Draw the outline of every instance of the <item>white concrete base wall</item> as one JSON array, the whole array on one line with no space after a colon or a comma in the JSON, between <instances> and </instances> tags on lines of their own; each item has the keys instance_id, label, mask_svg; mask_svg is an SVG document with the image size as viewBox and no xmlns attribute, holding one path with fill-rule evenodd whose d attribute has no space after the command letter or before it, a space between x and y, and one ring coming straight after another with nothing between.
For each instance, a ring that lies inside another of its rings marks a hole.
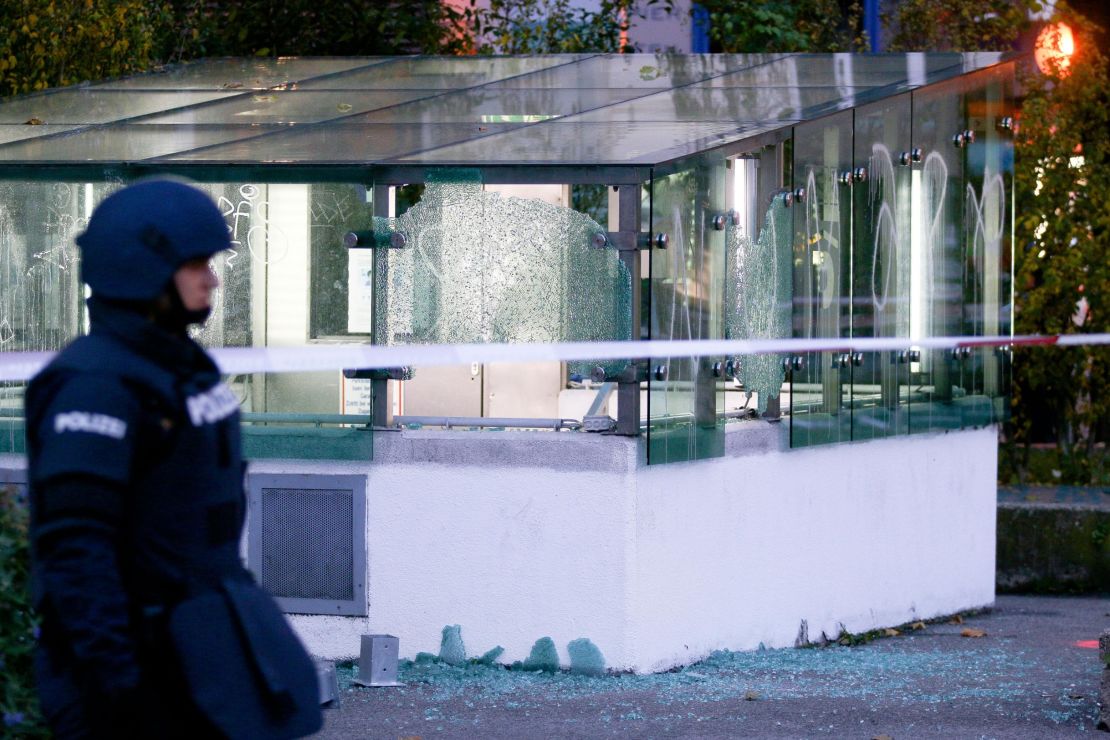
<instances>
[{"instance_id":1,"label":"white concrete base wall","mask_svg":"<svg viewBox=\"0 0 1110 740\"><path fill-rule=\"evenodd\" d=\"M610 669L651 672L693 662L718 649L739 650L793 645L804 618L811 638L892 625L992 604L994 596L997 431L989 428L649 467L627 465L629 446L621 447L613 465L574 463L580 443L558 444L550 437L577 438L594 445L606 440L578 435L542 435L534 454L552 456L549 465L534 459L427 459L401 463L381 458L369 465L260 460L252 472L367 473L368 618L297 616L292 620L313 653L332 659L357 657L360 634L387 633L399 636L402 657L438 651L443 626L460 624L468 655L476 657L498 644L506 649L500 661L524 660L537 639L551 636L567 665L566 643L585 636L601 650ZM475 432L439 438L444 448L473 445Z\"/></svg>"},{"instance_id":2,"label":"white concrete base wall","mask_svg":"<svg viewBox=\"0 0 1110 740\"><path fill-rule=\"evenodd\" d=\"M633 604L634 633L628 667L641 672L659 671L698 660L717 649L740 650L794 645L802 619L807 621L810 639L872 629L988 605L994 601L997 437L994 428L815 448L648 468L639 475L636 508L636 585Z\"/></svg>"}]
</instances>

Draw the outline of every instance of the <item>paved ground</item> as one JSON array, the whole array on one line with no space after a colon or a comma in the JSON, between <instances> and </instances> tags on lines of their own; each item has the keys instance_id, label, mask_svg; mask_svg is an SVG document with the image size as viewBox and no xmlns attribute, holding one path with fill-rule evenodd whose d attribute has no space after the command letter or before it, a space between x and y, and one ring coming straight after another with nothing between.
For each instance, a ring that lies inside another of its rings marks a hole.
<instances>
[{"instance_id":1,"label":"paved ground","mask_svg":"<svg viewBox=\"0 0 1110 740\"><path fill-rule=\"evenodd\" d=\"M990 612L966 617L963 624L942 623L853 646L716 654L702 663L662 675L587 677L578 675L531 673L481 665L453 668L440 663L404 665L400 674L405 688L365 689L350 687L354 668L340 669L342 706L328 710L322 738L587 738L611 736L649 738L938 738L1047 738L1085 736L1110 739L1110 734L1095 730L1100 665L1097 651L1075 643L1094 640L1110 623L1110 599L1002 596ZM968 627L987 633L977 638L960 635Z\"/></svg>"}]
</instances>

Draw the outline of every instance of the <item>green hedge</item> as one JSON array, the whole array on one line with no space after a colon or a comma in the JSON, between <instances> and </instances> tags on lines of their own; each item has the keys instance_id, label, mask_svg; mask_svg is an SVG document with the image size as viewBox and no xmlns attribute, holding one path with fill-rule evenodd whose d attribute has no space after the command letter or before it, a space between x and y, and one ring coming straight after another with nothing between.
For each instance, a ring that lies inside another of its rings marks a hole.
<instances>
[{"instance_id":1,"label":"green hedge","mask_svg":"<svg viewBox=\"0 0 1110 740\"><path fill-rule=\"evenodd\" d=\"M0 711L2 718L0 737L47 737L41 720L34 691L33 652L38 630L38 621L30 606L29 581L29 550L27 542L28 513L26 496L21 487L0 483L0 672L3 676L0 686Z\"/></svg>"},{"instance_id":2,"label":"green hedge","mask_svg":"<svg viewBox=\"0 0 1110 740\"><path fill-rule=\"evenodd\" d=\"M47 2L28 0L8 0L0 5L0 60L0 97L122 75L150 68L157 61L155 45L156 31L165 18L160 5L142 0L54 0Z\"/></svg>"}]
</instances>

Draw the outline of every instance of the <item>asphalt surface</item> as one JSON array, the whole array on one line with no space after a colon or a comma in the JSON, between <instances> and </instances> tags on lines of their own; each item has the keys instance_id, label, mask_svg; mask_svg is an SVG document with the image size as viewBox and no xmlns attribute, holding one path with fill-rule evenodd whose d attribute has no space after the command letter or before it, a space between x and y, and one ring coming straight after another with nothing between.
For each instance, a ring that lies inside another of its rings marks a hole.
<instances>
[{"instance_id":1,"label":"asphalt surface","mask_svg":"<svg viewBox=\"0 0 1110 740\"><path fill-rule=\"evenodd\" d=\"M565 673L538 673L484 665L453 667L438 662L404 663L399 676L405 687L368 689L351 686L356 668L340 666L340 706L329 708L320 738L580 738L608 737L671 738L1056 738L1085 736L1110 740L1110 734L1096 730L1098 685L1102 668L1097 649L1076 644L1097 641L1100 632L1110 626L1110 599L1001 596L991 611L963 617L963 623L941 622L855 645L715 654L701 663L663 674L590 677ZM984 632L980 637L963 636L968 629Z\"/></svg>"}]
</instances>

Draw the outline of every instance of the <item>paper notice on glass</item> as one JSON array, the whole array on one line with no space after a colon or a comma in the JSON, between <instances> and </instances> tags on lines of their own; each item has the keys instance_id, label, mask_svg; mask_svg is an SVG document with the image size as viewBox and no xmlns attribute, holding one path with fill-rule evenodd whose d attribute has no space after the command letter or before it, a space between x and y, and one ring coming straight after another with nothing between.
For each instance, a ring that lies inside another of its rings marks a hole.
<instances>
[{"instance_id":1,"label":"paper notice on glass","mask_svg":"<svg viewBox=\"0 0 1110 740\"><path fill-rule=\"evenodd\" d=\"M356 334L368 334L372 332L373 273L374 249L353 249L348 251L348 332Z\"/></svg>"},{"instance_id":2,"label":"paper notice on glass","mask_svg":"<svg viewBox=\"0 0 1110 740\"><path fill-rule=\"evenodd\" d=\"M342 381L343 385L343 414L364 415L373 415L372 379L351 379L343 377Z\"/></svg>"}]
</instances>

